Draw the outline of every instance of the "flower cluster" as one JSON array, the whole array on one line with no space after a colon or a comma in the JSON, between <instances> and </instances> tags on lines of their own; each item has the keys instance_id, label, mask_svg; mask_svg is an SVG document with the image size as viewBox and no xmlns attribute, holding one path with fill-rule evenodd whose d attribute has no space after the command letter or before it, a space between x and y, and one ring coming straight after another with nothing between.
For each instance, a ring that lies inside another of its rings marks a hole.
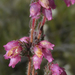
<instances>
[{"instance_id":1,"label":"flower cluster","mask_svg":"<svg viewBox=\"0 0 75 75\"><path fill-rule=\"evenodd\" d=\"M29 37L24 37L19 40L14 40L9 42L5 45L3 47L5 48L6 52L6 54L4 56L5 59L10 59L10 60L9 66L13 66L11 67L14 68L16 64L20 61L21 61L21 55L20 57L21 52L23 49L21 45L23 41L24 42L27 43L28 41L26 40L29 40Z\"/></svg>"},{"instance_id":2,"label":"flower cluster","mask_svg":"<svg viewBox=\"0 0 75 75\"><path fill-rule=\"evenodd\" d=\"M30 4L30 17L38 19L40 17L41 13L48 19L46 20L52 20L52 10L50 9L55 9L56 7L55 2L54 4L54 0L39 0L36 2L34 2ZM72 4L74 4L75 2L75 0L64 0L64 1L68 7Z\"/></svg>"},{"instance_id":3,"label":"flower cluster","mask_svg":"<svg viewBox=\"0 0 75 75\"><path fill-rule=\"evenodd\" d=\"M7 43L6 45L4 45L4 47L6 51L6 54L4 56L5 59L10 59L10 63L9 63L9 66L12 66L13 69L18 62L21 61L21 53L23 51L23 46L25 46L25 44L29 44L30 43L29 40L31 39L29 37L23 37L23 38L21 38L20 40L14 40ZM40 69L40 65L42 61L44 56L48 60L48 62L51 62L55 59L53 59L52 55L50 50L53 50L54 44L52 44L49 42L45 40L40 42L36 45L33 47L33 50L35 54L34 55L32 58L33 60L34 67L35 69ZM22 43L25 43L25 44ZM49 49L51 49L49 50ZM27 45L26 45L27 46ZM28 50L29 51L29 50Z\"/></svg>"},{"instance_id":4,"label":"flower cluster","mask_svg":"<svg viewBox=\"0 0 75 75\"><path fill-rule=\"evenodd\" d=\"M38 2L31 3L30 6L30 17L35 18L37 18L38 19L41 13L42 11L42 13L48 20L52 20L52 13L51 9L55 9L56 7L55 2L54 4L54 0L38 0Z\"/></svg>"},{"instance_id":5,"label":"flower cluster","mask_svg":"<svg viewBox=\"0 0 75 75\"><path fill-rule=\"evenodd\" d=\"M44 74L47 75L67 75L64 68L59 67L58 64L51 63L50 65L49 63L45 66L45 70L48 71Z\"/></svg>"},{"instance_id":6,"label":"flower cluster","mask_svg":"<svg viewBox=\"0 0 75 75\"><path fill-rule=\"evenodd\" d=\"M34 46L34 53L36 54L33 56L33 64L34 64L34 67L35 69L40 69L40 64L41 64L42 60L43 57L45 57L48 60L48 62L52 62L53 61L53 58L50 50L53 50L54 44L51 44L50 42L46 41L46 40L42 41L39 44ZM50 50L49 50L50 49Z\"/></svg>"}]
</instances>

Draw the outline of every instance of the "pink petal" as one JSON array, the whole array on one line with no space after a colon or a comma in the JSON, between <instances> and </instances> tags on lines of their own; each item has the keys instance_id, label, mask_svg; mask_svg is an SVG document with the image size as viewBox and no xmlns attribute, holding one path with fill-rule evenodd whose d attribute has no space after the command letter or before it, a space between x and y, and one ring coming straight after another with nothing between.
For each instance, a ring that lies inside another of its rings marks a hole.
<instances>
[{"instance_id":1,"label":"pink petal","mask_svg":"<svg viewBox=\"0 0 75 75\"><path fill-rule=\"evenodd\" d=\"M40 69L40 65L42 61L42 56L40 59L38 56L34 55L33 58L33 62L35 70L36 69Z\"/></svg>"},{"instance_id":2,"label":"pink petal","mask_svg":"<svg viewBox=\"0 0 75 75\"><path fill-rule=\"evenodd\" d=\"M48 20L52 20L52 13L51 8L47 9L43 8L42 11L42 12L44 15Z\"/></svg>"},{"instance_id":3,"label":"pink petal","mask_svg":"<svg viewBox=\"0 0 75 75\"><path fill-rule=\"evenodd\" d=\"M66 4L68 8L71 4L70 0L64 0L64 1Z\"/></svg>"},{"instance_id":4,"label":"pink petal","mask_svg":"<svg viewBox=\"0 0 75 75\"><path fill-rule=\"evenodd\" d=\"M42 50L44 57L49 61L47 62L52 62L54 60L50 51L51 50L44 49Z\"/></svg>"},{"instance_id":5,"label":"pink petal","mask_svg":"<svg viewBox=\"0 0 75 75\"><path fill-rule=\"evenodd\" d=\"M30 17L35 18L37 18L35 19L39 18L41 6L40 5L38 2L35 2L29 5L31 6L30 9Z\"/></svg>"},{"instance_id":6,"label":"pink petal","mask_svg":"<svg viewBox=\"0 0 75 75\"><path fill-rule=\"evenodd\" d=\"M39 2L41 5L43 7L47 9L51 8L50 7L49 0L39 0Z\"/></svg>"},{"instance_id":7,"label":"pink petal","mask_svg":"<svg viewBox=\"0 0 75 75\"><path fill-rule=\"evenodd\" d=\"M56 6L54 2L54 0L49 0L50 6L53 10L54 8L55 10Z\"/></svg>"},{"instance_id":8,"label":"pink petal","mask_svg":"<svg viewBox=\"0 0 75 75\"><path fill-rule=\"evenodd\" d=\"M6 51L8 51L13 47L19 45L19 42L14 40L7 43L7 44L2 47L4 47Z\"/></svg>"},{"instance_id":9,"label":"pink petal","mask_svg":"<svg viewBox=\"0 0 75 75\"><path fill-rule=\"evenodd\" d=\"M22 42L29 43L27 42L31 39L28 37L23 37L19 40Z\"/></svg>"},{"instance_id":10,"label":"pink petal","mask_svg":"<svg viewBox=\"0 0 75 75\"><path fill-rule=\"evenodd\" d=\"M71 3L74 4L75 2L75 0L71 0Z\"/></svg>"},{"instance_id":11,"label":"pink petal","mask_svg":"<svg viewBox=\"0 0 75 75\"><path fill-rule=\"evenodd\" d=\"M61 75L67 75L64 68L61 67L61 68L63 72L62 71Z\"/></svg>"},{"instance_id":12,"label":"pink petal","mask_svg":"<svg viewBox=\"0 0 75 75\"><path fill-rule=\"evenodd\" d=\"M51 68L52 73L57 73L55 74L59 75L64 71L57 65L59 64L53 64L52 63Z\"/></svg>"},{"instance_id":13,"label":"pink petal","mask_svg":"<svg viewBox=\"0 0 75 75\"><path fill-rule=\"evenodd\" d=\"M9 59L11 57L7 56L8 50L4 56L5 59Z\"/></svg>"},{"instance_id":14,"label":"pink petal","mask_svg":"<svg viewBox=\"0 0 75 75\"><path fill-rule=\"evenodd\" d=\"M49 43L51 42L49 42L45 40L40 42L40 46L41 46L45 48L53 50L53 47L56 45Z\"/></svg>"},{"instance_id":15,"label":"pink petal","mask_svg":"<svg viewBox=\"0 0 75 75\"><path fill-rule=\"evenodd\" d=\"M10 59L9 68L11 65L13 69L14 68L16 64L20 61L21 61L21 57L19 55L18 57L12 58Z\"/></svg>"}]
</instances>

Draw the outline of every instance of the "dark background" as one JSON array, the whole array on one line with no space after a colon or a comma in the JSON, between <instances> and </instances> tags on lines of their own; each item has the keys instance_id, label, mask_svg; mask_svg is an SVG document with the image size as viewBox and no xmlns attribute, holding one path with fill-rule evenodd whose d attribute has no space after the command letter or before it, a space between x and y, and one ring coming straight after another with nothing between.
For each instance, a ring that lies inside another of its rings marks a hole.
<instances>
[{"instance_id":1,"label":"dark background","mask_svg":"<svg viewBox=\"0 0 75 75\"><path fill-rule=\"evenodd\" d=\"M16 65L14 69L10 67L8 67L9 61L10 60L5 60L3 56L5 53L5 49L4 51L3 45L4 45L8 42L12 40L15 40L20 38L24 36L28 36L29 34L29 19L30 21L29 14L29 8L30 0L0 0L0 75L26 75L26 68L27 62L25 57L22 58L22 62L20 62ZM54 62L57 62L60 66L65 68L67 73L67 75L75 75L75 5L73 5L69 7L66 6L63 0L55 0L55 3L57 6L56 10L53 11L53 20L49 21L46 22L46 25L47 29L45 33L45 34L47 38L51 43L55 44L54 50L52 52L53 56L55 60ZM44 68L43 65L40 72L39 70L39 75L42 75L43 71L42 73L42 68ZM43 61L42 65L44 63Z\"/></svg>"}]
</instances>

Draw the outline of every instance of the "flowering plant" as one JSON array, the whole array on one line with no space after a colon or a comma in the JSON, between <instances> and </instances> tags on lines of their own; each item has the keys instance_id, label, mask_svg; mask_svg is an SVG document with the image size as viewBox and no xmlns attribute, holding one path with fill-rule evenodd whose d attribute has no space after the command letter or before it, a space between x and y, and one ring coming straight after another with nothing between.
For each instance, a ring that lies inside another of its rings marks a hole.
<instances>
[{"instance_id":1,"label":"flowering plant","mask_svg":"<svg viewBox=\"0 0 75 75\"><path fill-rule=\"evenodd\" d=\"M31 0L30 9L30 18L31 16L30 25L30 33L29 37L24 37L18 40L14 40L9 42L5 45L3 47L5 48L6 52L6 54L4 56L5 59L10 59L10 61L9 66L13 66L11 67L14 68L16 64L20 61L21 61L21 57L24 56L28 57L29 61L28 66L28 71L27 75L30 75L32 72L32 75L36 75L38 73L35 73L35 70L40 69L41 61L42 63L43 58L47 59L48 63L45 67L45 75L67 75L64 69L64 68L59 67L57 63L56 64L53 62L54 58L52 57L51 50L53 50L53 49L55 45L51 43L46 40L44 40L43 28L46 21L46 20L50 20L54 19L52 17L52 9L56 9L56 4L55 6L54 0L33 0L32 2ZM75 2L75 0L64 0L64 1L68 7L72 4L74 4ZM43 16L42 22L41 20L38 24L38 20L41 16L42 14ZM33 67L31 69L31 65L32 63Z\"/></svg>"}]
</instances>

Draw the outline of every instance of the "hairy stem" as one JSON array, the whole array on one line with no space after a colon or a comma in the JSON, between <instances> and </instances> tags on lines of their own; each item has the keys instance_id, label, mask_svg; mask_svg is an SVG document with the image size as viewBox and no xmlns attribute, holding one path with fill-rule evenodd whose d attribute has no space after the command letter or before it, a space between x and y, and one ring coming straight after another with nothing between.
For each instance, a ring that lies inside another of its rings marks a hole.
<instances>
[{"instance_id":1,"label":"hairy stem","mask_svg":"<svg viewBox=\"0 0 75 75\"><path fill-rule=\"evenodd\" d=\"M26 75L30 75L31 65L31 58L29 56L28 68L28 74Z\"/></svg>"},{"instance_id":2,"label":"hairy stem","mask_svg":"<svg viewBox=\"0 0 75 75\"><path fill-rule=\"evenodd\" d=\"M38 38L37 36L38 40L39 40L43 31L43 27L46 21L46 17L44 15L42 22L42 24L39 31Z\"/></svg>"},{"instance_id":3,"label":"hairy stem","mask_svg":"<svg viewBox=\"0 0 75 75\"><path fill-rule=\"evenodd\" d=\"M35 70L33 65L32 71L32 75L35 75Z\"/></svg>"},{"instance_id":4,"label":"hairy stem","mask_svg":"<svg viewBox=\"0 0 75 75\"><path fill-rule=\"evenodd\" d=\"M34 29L35 21L35 17L32 22L31 32L31 36L30 41L32 44L33 40L33 35Z\"/></svg>"}]
</instances>

